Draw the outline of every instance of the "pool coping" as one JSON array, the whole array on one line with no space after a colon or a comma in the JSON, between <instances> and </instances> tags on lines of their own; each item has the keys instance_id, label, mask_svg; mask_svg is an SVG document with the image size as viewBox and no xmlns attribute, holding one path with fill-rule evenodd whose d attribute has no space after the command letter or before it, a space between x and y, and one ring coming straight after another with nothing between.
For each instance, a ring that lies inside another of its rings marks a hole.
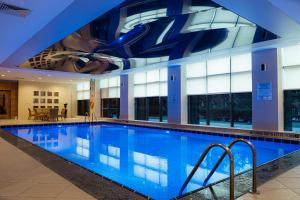
<instances>
[{"instance_id":1,"label":"pool coping","mask_svg":"<svg viewBox=\"0 0 300 200\"><path fill-rule=\"evenodd\" d=\"M1 137L38 161L88 193L98 199L115 197L120 194L122 199L150 199L152 198L133 190L121 184L111 180L75 163L71 162L30 142L18 137L7 131L0 129L0 137ZM259 186L264 182L260 180L265 180L265 182L286 171L292 167L300 165L300 150L298 150L258 167L257 177ZM200 199L212 199L211 196L208 198L203 197L203 192L207 195L213 187L222 188L226 191L228 187L223 187L228 185L228 178L226 178L207 186L175 198L173 199L191 199L189 198L198 199L200 194L201 195ZM199 132L191 131L174 129L170 129L183 132L209 135L213 135L237 138L254 139L266 141L272 141L276 142L280 141L284 143L300 144L296 141L283 139L276 139L270 140L264 137L250 137L242 135L213 133L209 134L207 132L197 131ZM83 122L67 123L35 124L17 125L9 125L1 126L1 128L10 127L46 126L54 126L70 124L90 124ZM249 170L235 176L235 180L242 176L242 186L247 182L248 186L252 176L249 175L250 171ZM273 175L274 166L280 166L280 171L277 170L274 176L270 176L266 178L266 174L262 173L271 167ZM124 123L116 122L100 121L93 124L104 123L125 125ZM237 196L247 193L248 189L245 191L236 193ZM166 127L152 127L150 128L165 129L171 130ZM131 126L146 127L150 126L126 124ZM294 161L291 166L290 161ZM295 154L299 156L292 156Z\"/></svg>"}]
</instances>

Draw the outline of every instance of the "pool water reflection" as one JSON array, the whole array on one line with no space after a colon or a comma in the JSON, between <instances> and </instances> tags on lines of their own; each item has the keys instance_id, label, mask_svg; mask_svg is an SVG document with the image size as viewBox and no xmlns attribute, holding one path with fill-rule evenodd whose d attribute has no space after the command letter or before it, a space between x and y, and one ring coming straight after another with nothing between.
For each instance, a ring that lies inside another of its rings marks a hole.
<instances>
[{"instance_id":1,"label":"pool water reflection","mask_svg":"<svg viewBox=\"0 0 300 200\"><path fill-rule=\"evenodd\" d=\"M87 124L73 125L67 125L47 126L15 127L4 128L8 131L66 159L78 164L99 174L155 199L167 199L178 196L180 188L200 156L207 146L212 143L219 143L228 144L234 139L226 137L206 135L196 135L196 134L148 128L118 125L116 124ZM267 162L299 149L299 145L288 144L260 141L252 141L257 150L257 163L260 165ZM186 192L202 187L203 182L209 172L223 152L221 149L213 149L209 154L187 187ZM252 159L251 154L251 150L244 144L237 144L232 149L235 160L235 173L241 172L251 168ZM210 180L210 183L215 182L229 176L229 161L227 156Z\"/></svg>"}]
</instances>

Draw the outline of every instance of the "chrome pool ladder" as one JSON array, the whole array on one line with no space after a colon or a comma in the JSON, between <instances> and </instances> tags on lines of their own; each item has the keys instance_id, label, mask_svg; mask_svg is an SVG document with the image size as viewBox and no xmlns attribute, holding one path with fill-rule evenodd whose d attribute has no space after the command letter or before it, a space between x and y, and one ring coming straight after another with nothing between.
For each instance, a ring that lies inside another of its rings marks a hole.
<instances>
[{"instance_id":1,"label":"chrome pool ladder","mask_svg":"<svg viewBox=\"0 0 300 200\"><path fill-rule=\"evenodd\" d=\"M251 148L252 154L253 167L252 178L252 193L257 193L256 171L257 166L256 165L256 151L254 146L250 141L243 139L234 139L228 146L228 147L222 144L213 144L209 145L199 159L189 175L182 186L180 190L179 195L181 195L201 164L206 156L212 148L218 147L223 149L225 151L219 159L218 161L210 172L206 179L204 181L203 186L206 186L208 182L211 177L215 172L227 154L229 156L230 164L230 177L229 179L230 183L229 188L230 186L229 194L230 192L230 200L234 200L234 157L231 151L231 149L236 143L241 142L246 144Z\"/></svg>"},{"instance_id":2,"label":"chrome pool ladder","mask_svg":"<svg viewBox=\"0 0 300 200\"><path fill-rule=\"evenodd\" d=\"M96 121L97 121L97 117L93 114L90 116L91 115L87 112L86 111L84 121L87 122L87 117L90 123L94 122L94 118L95 120Z\"/></svg>"}]
</instances>

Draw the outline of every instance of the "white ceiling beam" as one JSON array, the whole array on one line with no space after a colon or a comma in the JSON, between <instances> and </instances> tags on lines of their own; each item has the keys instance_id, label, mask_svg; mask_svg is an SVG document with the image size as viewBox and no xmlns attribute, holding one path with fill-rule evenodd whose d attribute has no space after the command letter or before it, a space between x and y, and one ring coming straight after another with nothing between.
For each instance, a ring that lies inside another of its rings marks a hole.
<instances>
[{"instance_id":1,"label":"white ceiling beam","mask_svg":"<svg viewBox=\"0 0 300 200\"><path fill-rule=\"evenodd\" d=\"M275 2L277 0L217 0L213 0L213 1L243 17L269 31L283 38L288 38L299 37L300 31L300 24L299 24L280 9L272 4L271 1ZM293 0L282 0L282 2L293 1ZM298 10L299 13L299 7Z\"/></svg>"}]
</instances>

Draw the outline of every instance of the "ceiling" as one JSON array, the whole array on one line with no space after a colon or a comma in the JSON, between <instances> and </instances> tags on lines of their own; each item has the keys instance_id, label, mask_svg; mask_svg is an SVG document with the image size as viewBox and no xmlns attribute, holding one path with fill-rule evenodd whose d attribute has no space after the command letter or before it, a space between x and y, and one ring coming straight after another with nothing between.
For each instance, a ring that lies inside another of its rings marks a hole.
<instances>
[{"instance_id":1,"label":"ceiling","mask_svg":"<svg viewBox=\"0 0 300 200\"><path fill-rule=\"evenodd\" d=\"M47 48L88 23L100 15L121 3L124 0L116 0L112 1L102 0L90 0L86 1L78 0L44 0L40 1L34 0L2 0L6 3L31 10L31 12L27 17L21 17L0 13L0 25L1 29L0 46L0 66L9 67L15 67Z\"/></svg>"},{"instance_id":2,"label":"ceiling","mask_svg":"<svg viewBox=\"0 0 300 200\"><path fill-rule=\"evenodd\" d=\"M101 74L117 70L129 69L184 59L189 59L193 60L197 57L223 52L227 53L237 49L273 48L300 41L300 16L299 12L300 4L299 0L182 0L178 1L162 0L91 0L87 1L75 0L45 0L41 1L29 0L4 0L7 3L28 9L32 12L26 17L22 17L0 14L0 25L7 28L1 30L0 47L0 66L4 68L21 66L20 70L26 74L34 73L34 70L39 69L33 78L38 80L41 69L48 69L42 79L50 81L53 76L60 76L56 71L70 72L70 78L82 80L90 74ZM67 76L68 73L62 73L61 76ZM31 80L29 75L26 79ZM7 75L6 79L11 76Z\"/></svg>"},{"instance_id":3,"label":"ceiling","mask_svg":"<svg viewBox=\"0 0 300 200\"><path fill-rule=\"evenodd\" d=\"M23 68L32 68L72 72L99 74L112 71L119 69L130 69L146 65L179 59L206 53L218 51L270 40L278 38L276 35L260 27L246 19L217 4L210 0L171 1L165 0L131 0L125 2L105 13L74 33L48 48L28 61L20 66Z\"/></svg>"},{"instance_id":4,"label":"ceiling","mask_svg":"<svg viewBox=\"0 0 300 200\"><path fill-rule=\"evenodd\" d=\"M22 81L39 82L43 82L62 83L75 84L84 81L89 81L91 77L90 75L75 73L64 72L54 71L50 71L33 69L11 68L0 67L0 80L13 80Z\"/></svg>"}]
</instances>

